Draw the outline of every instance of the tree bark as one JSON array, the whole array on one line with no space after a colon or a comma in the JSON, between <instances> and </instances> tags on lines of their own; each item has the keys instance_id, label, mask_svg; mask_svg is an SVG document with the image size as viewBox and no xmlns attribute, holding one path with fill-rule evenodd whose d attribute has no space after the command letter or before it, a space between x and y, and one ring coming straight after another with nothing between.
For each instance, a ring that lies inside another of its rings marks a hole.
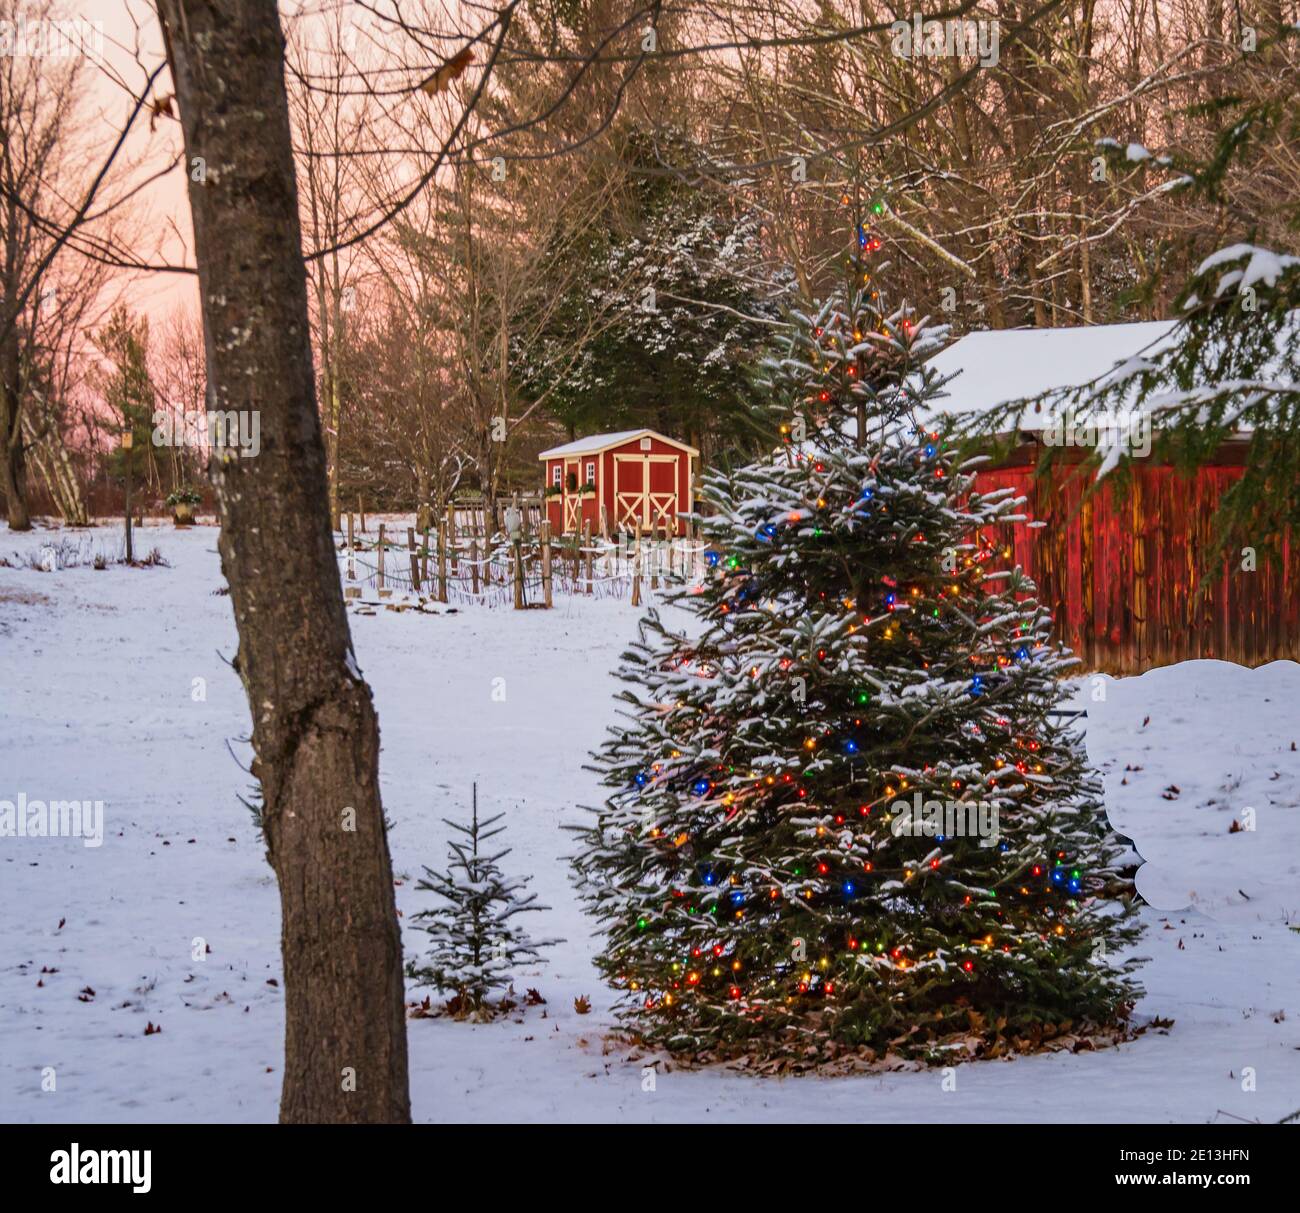
<instances>
[{"instance_id":1,"label":"tree bark","mask_svg":"<svg viewBox=\"0 0 1300 1213\"><path fill-rule=\"evenodd\" d=\"M21 416L17 410L18 406L14 404L11 411L9 407L0 407L0 430L6 432L0 453L0 492L5 496L7 519L10 531L15 532L31 530L31 518L27 503L24 443L22 435ZM11 437L7 434L11 426L17 427Z\"/></svg>"},{"instance_id":2,"label":"tree bark","mask_svg":"<svg viewBox=\"0 0 1300 1213\"><path fill-rule=\"evenodd\" d=\"M89 525L89 519L80 482L62 434L58 430L57 419L49 416L43 419L44 430L38 433L30 415L24 417L24 427L27 433L27 449L31 452L33 462L65 524L71 527L83 527Z\"/></svg>"},{"instance_id":3,"label":"tree bark","mask_svg":"<svg viewBox=\"0 0 1300 1213\"><path fill-rule=\"evenodd\" d=\"M26 448L23 421L23 388L16 334L11 332L5 339L0 354L0 492L4 493L9 529L14 532L31 530L31 520L27 498L26 471Z\"/></svg>"},{"instance_id":4,"label":"tree bark","mask_svg":"<svg viewBox=\"0 0 1300 1213\"><path fill-rule=\"evenodd\" d=\"M261 783L267 853L280 887L287 1050L280 1113L283 1122L406 1122L409 1109L401 943L378 780L378 725L369 689L356 667L329 525L326 466L315 389L297 197L284 80L284 45L275 0L158 0L185 142L203 318L210 408L260 412L260 455L212 459L221 521L220 551L240 637L236 664L253 713L254 772Z\"/></svg>"}]
</instances>

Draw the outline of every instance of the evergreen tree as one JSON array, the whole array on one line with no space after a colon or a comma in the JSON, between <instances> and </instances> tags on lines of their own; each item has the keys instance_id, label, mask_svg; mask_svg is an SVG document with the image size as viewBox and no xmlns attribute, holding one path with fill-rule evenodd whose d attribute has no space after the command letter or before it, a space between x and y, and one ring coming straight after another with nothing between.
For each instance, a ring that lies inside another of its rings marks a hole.
<instances>
[{"instance_id":1,"label":"evergreen tree","mask_svg":"<svg viewBox=\"0 0 1300 1213\"><path fill-rule=\"evenodd\" d=\"M414 915L431 938L425 966L409 965L407 974L421 983L455 994L448 1006L458 1017L490 1018L494 1011L488 999L507 990L516 967L543 962L538 950L561 941L552 939L533 941L514 920L522 913L550 909L537 903L535 894L520 895L531 878L506 878L498 862L511 851L507 848L484 854L483 844L504 831L504 826L493 827L504 816L503 812L480 822L477 815L477 788L474 784L472 818L468 826L444 818L445 823L465 837L449 841L449 869L441 874L427 868L417 888L438 894L447 903Z\"/></svg>"},{"instance_id":2,"label":"evergreen tree","mask_svg":"<svg viewBox=\"0 0 1300 1213\"><path fill-rule=\"evenodd\" d=\"M705 481L710 515L696 520L710 546L711 577L678 593L672 618L650 611L620 670L625 719L595 757L611 795L586 829L575 861L580 889L606 936L597 964L621 993L621 1011L638 1037L703 1057L750 1055L822 1060L858 1050L942 1060L977 1037L988 1052L1036 1045L1062 1022L1112 1028L1123 1019L1137 988L1107 953L1136 939L1131 886L1120 870L1134 855L1106 826L1100 781L1088 766L1082 738L1059 708L1068 691L1059 678L1074 660L1049 640L1051 620L1020 571L1001 568L997 528L1020 517L1009 489L982 495L941 435L915 423L943 385L917 362L943 335L901 311L885 315L868 276L854 272L853 286L812 317L798 317L790 352L772 368L775 399L799 410L785 419L792 441L773 456Z\"/></svg>"},{"instance_id":3,"label":"evergreen tree","mask_svg":"<svg viewBox=\"0 0 1300 1213\"><path fill-rule=\"evenodd\" d=\"M128 459L137 490L154 478L153 414L156 406L156 389L148 367L149 329L147 318L134 319L124 307L117 307L95 339L96 347L109 364L99 375L102 395L116 426L132 435L132 444L128 449L114 444L107 457L110 473L116 479L125 480Z\"/></svg>"},{"instance_id":4,"label":"evergreen tree","mask_svg":"<svg viewBox=\"0 0 1300 1213\"><path fill-rule=\"evenodd\" d=\"M683 132L658 132L654 140L634 127L620 135L620 156L631 176L609 204L609 227L591 233L585 248L586 267L556 311L541 351L552 345L566 349L577 335L591 331L577 358L516 358L522 393L534 396L551 387L550 408L571 433L647 426L703 444L711 451L753 448L766 420L755 384L753 352L790 297L790 276L768 263L758 216L699 184L702 153ZM560 254L567 260L575 254L567 242Z\"/></svg>"}]
</instances>

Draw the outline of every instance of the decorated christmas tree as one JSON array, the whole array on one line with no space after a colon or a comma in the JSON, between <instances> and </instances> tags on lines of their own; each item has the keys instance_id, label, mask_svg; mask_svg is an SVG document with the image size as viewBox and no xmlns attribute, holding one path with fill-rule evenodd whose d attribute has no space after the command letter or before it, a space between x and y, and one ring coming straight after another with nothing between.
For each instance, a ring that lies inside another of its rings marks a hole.
<instances>
[{"instance_id":1,"label":"decorated christmas tree","mask_svg":"<svg viewBox=\"0 0 1300 1213\"><path fill-rule=\"evenodd\" d=\"M449 869L443 874L424 868L426 878L417 883L419 889L438 894L446 904L414 914L431 939L426 965L409 965L407 974L419 982L453 994L447 1008L459 1017L490 1018L495 1009L490 1000L493 994L504 994L511 981L511 974L521 966L541 963L540 949L560 941L548 940L533 941L514 920L522 913L550 909L537 903L535 894L520 895L531 878L506 879L498 862L511 852L507 848L485 853L482 846L505 829L497 825L504 813L480 821L477 815L477 788L474 784L471 824L467 825L444 819L463 839L452 838L449 844Z\"/></svg>"},{"instance_id":2,"label":"decorated christmas tree","mask_svg":"<svg viewBox=\"0 0 1300 1213\"><path fill-rule=\"evenodd\" d=\"M1136 989L1114 952L1136 939L1127 844L1108 829L1101 794L1060 677L1074 659L1050 640L1051 619L1018 569L1004 567L999 534L1024 504L1006 491L980 495L938 429L924 420L942 385L919 362L944 336L903 309L885 315L870 277L855 267L852 286L811 317L797 316L789 353L772 365L771 385L788 441L769 458L707 480L701 528L712 570L702 584L683 586L664 613L649 612L620 670L624 716L596 757L610 797L585 829L575 863L580 887L606 938L596 963L620 993L621 1012L635 1037L704 1059L743 1056L817 1062L899 1056L933 1060L1035 1047L1065 1031L1119 1035ZM874 251L871 233L859 229L859 248Z\"/></svg>"}]
</instances>

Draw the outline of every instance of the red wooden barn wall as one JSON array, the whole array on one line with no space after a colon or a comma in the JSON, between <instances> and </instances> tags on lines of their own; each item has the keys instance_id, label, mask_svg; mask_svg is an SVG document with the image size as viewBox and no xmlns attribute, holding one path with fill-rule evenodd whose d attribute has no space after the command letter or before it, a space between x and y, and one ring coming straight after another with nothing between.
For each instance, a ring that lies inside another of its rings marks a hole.
<instances>
[{"instance_id":1,"label":"red wooden barn wall","mask_svg":"<svg viewBox=\"0 0 1300 1213\"><path fill-rule=\"evenodd\" d=\"M1028 515L1046 526L1011 525L1009 567L1019 564L1037 583L1039 600L1055 614L1057 634L1082 658L1081 668L1128 674L1192 658L1216 658L1253 666L1277 659L1300 659L1300 563L1294 542L1284 543L1281 567L1259 551L1255 572L1241 569L1240 549L1198 596L1202 554L1211 536L1211 520L1222 494L1242 472L1238 466L1209 466L1188 477L1169 467L1135 465L1128 485L1106 484L1080 504L1088 480L1075 468L1054 469L1050 479L1035 478L1030 466L1005 466L977 472L978 491L1007 487L1028 498Z\"/></svg>"}]
</instances>

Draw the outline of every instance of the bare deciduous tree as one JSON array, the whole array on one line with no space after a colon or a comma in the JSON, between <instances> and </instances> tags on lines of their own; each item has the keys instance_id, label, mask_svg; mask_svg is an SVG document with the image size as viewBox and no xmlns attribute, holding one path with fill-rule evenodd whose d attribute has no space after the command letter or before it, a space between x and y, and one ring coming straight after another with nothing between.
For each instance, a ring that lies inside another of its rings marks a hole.
<instances>
[{"instance_id":1,"label":"bare deciduous tree","mask_svg":"<svg viewBox=\"0 0 1300 1213\"><path fill-rule=\"evenodd\" d=\"M210 399L215 409L260 412L261 454L213 460L222 526L220 549L239 634L237 667L249 700L268 854L280 886L286 1010L286 1055L280 1114L285 1122L402 1122L410 1120L401 946L378 776L379 732L371 695L353 654L331 534L325 456L316 397L293 151L284 79L284 44L275 0L159 0L187 153L207 168L189 186L201 296Z\"/></svg>"}]
</instances>

